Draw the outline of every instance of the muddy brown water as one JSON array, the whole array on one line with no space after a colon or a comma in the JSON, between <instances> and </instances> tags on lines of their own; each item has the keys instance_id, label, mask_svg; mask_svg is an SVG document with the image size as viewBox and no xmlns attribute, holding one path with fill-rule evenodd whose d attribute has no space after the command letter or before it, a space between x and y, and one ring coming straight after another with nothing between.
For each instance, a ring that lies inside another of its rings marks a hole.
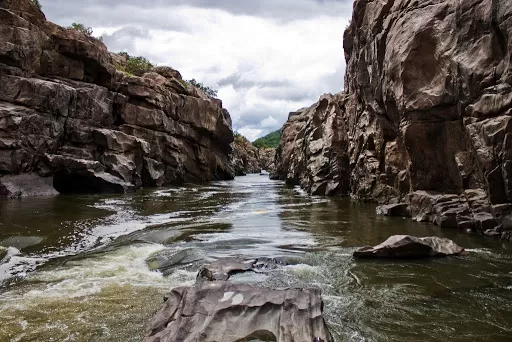
<instances>
[{"instance_id":1,"label":"muddy brown water","mask_svg":"<svg viewBox=\"0 0 512 342\"><path fill-rule=\"evenodd\" d=\"M233 181L146 191L124 196L66 196L0 201L0 246L9 247L8 256L0 266L0 341L139 341L146 322L162 303L163 296L171 287L194 283L197 269L207 261L226 256L261 257L279 257L291 264L266 275L239 275L233 280L275 287L318 287L322 289L327 321L336 341L512 341L512 245L501 241L401 219L375 216L375 205L354 202L348 199L311 197L299 190L259 175L250 175ZM350 255L357 247L380 243L392 234L433 235L451 238L469 250L464 256L431 260L401 261L356 261Z\"/></svg>"}]
</instances>

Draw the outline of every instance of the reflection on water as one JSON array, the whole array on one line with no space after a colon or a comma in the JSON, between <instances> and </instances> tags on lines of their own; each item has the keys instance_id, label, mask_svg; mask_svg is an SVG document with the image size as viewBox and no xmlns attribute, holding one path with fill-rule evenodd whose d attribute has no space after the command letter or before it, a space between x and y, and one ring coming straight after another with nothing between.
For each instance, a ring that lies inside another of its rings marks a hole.
<instances>
[{"instance_id":1,"label":"reflection on water","mask_svg":"<svg viewBox=\"0 0 512 342\"><path fill-rule=\"evenodd\" d=\"M142 334L144 323L161 304L163 296L171 287L194 283L197 269L207 261L226 256L261 257L279 257L291 264L266 275L237 275L233 281L261 283L277 287L317 287L322 288L328 322L337 341L508 341L512 327L512 254L509 244L479 236L473 236L403 219L375 216L375 205L354 202L348 199L309 197L299 190L257 175L250 175L231 182L218 182L207 185L144 191L133 195L119 196L61 196L50 198L17 200L0 202L0 246L10 247L10 254L0 263L0 341L139 341ZM378 244L393 234L432 235L448 237L470 250L466 255L454 258L394 262L390 261L353 261L351 254L357 246Z\"/></svg>"}]
</instances>

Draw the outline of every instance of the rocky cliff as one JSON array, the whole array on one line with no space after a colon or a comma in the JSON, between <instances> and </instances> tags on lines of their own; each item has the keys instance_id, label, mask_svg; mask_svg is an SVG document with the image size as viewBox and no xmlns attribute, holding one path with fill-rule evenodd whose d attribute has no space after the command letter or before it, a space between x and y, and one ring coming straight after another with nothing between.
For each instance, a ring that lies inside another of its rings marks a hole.
<instances>
[{"instance_id":1,"label":"rocky cliff","mask_svg":"<svg viewBox=\"0 0 512 342\"><path fill-rule=\"evenodd\" d=\"M233 165L235 172L236 176L242 176L248 173L260 173L261 169L259 162L259 156L258 149L252 145L252 143L243 136L238 134L234 139L233 150Z\"/></svg>"},{"instance_id":2,"label":"rocky cliff","mask_svg":"<svg viewBox=\"0 0 512 342\"><path fill-rule=\"evenodd\" d=\"M189 181L194 182L234 178L229 156L233 139L230 116L219 100L210 98L181 79L181 74L170 68L157 68L141 77L131 76L117 70L113 63L113 57L102 42L75 30L62 28L46 20L43 13L29 0L0 0L0 178L0 196L23 196L31 193L22 185L27 183L27 177L38 184L53 185L58 192L125 192L144 186L159 186Z\"/></svg>"},{"instance_id":3,"label":"rocky cliff","mask_svg":"<svg viewBox=\"0 0 512 342\"><path fill-rule=\"evenodd\" d=\"M346 194L361 200L375 201L385 204L402 203L400 211L388 206L387 213L398 212L409 215L419 221L429 221L444 227L456 227L482 231L510 238L508 218L512 209L512 2L502 0L449 0L441 1L385 0L381 1L355 0L352 21L344 33L344 47L347 66L344 92L336 95L325 95L312 107L290 114L277 155L275 176L294 184L300 184L314 194Z\"/></svg>"},{"instance_id":4,"label":"rocky cliff","mask_svg":"<svg viewBox=\"0 0 512 342\"><path fill-rule=\"evenodd\" d=\"M233 150L233 158L232 162L235 173L238 176L242 176L248 173L259 173L263 170L269 171L274 169L275 149L271 148L256 148L251 142L241 135L237 135L234 139Z\"/></svg>"}]
</instances>

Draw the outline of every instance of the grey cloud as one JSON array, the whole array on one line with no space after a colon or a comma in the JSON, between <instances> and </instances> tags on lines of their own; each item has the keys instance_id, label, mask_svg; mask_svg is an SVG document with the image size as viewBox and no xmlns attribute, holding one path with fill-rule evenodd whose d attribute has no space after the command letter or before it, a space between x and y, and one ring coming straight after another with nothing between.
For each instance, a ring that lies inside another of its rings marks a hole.
<instances>
[{"instance_id":1,"label":"grey cloud","mask_svg":"<svg viewBox=\"0 0 512 342\"><path fill-rule=\"evenodd\" d=\"M243 89L247 89L255 87L258 88L276 88L281 87L292 86L291 82L284 80L262 81L248 80L243 77L241 72L237 72L225 78L221 79L218 83L219 87L227 86L231 85L236 90Z\"/></svg>"},{"instance_id":2,"label":"grey cloud","mask_svg":"<svg viewBox=\"0 0 512 342\"><path fill-rule=\"evenodd\" d=\"M267 88L261 89L258 95L264 98L272 100L285 100L291 102L300 102L315 95L316 92L312 89L303 89L298 85L293 85L293 86L274 88Z\"/></svg>"},{"instance_id":3,"label":"grey cloud","mask_svg":"<svg viewBox=\"0 0 512 342\"><path fill-rule=\"evenodd\" d=\"M59 23L73 18L80 19L93 13L97 15L89 25L117 25L121 22L132 21L145 21L149 24L153 23L162 27L172 26L172 21L158 20L163 18L150 17L145 19L140 17L137 11L124 12L127 7L138 7L145 10L156 8L163 9L168 8L169 12L160 13L164 17L172 12L171 7L182 5L203 8L223 10L230 13L269 18L282 21L305 19L323 15L330 16L341 16L351 10L353 0L251 0L247 1L237 0L171 0L167 1L161 0L147 0L143 1L135 0L90 0L86 2L75 0L40 0L44 10L51 14L52 18Z\"/></svg>"},{"instance_id":4,"label":"grey cloud","mask_svg":"<svg viewBox=\"0 0 512 342\"><path fill-rule=\"evenodd\" d=\"M152 0L143 2L137 1L101 1L93 0L88 2L71 0L41 0L42 7L49 20L53 21L62 26L68 26L75 21L91 27L112 27L128 25L133 26L141 25L147 28L181 32L191 32L193 23L186 19L174 15L172 8L173 4L166 4L162 2L162 8L156 7L151 5Z\"/></svg>"},{"instance_id":5,"label":"grey cloud","mask_svg":"<svg viewBox=\"0 0 512 342\"><path fill-rule=\"evenodd\" d=\"M274 116L275 117L279 115L279 112L276 113L276 109L269 105L264 105L264 104L256 108L252 108L247 110L243 110L240 114L240 119L234 123L235 129L238 129L244 127L255 128L259 128L260 123L265 119L270 116Z\"/></svg>"},{"instance_id":6,"label":"grey cloud","mask_svg":"<svg viewBox=\"0 0 512 342\"><path fill-rule=\"evenodd\" d=\"M140 27L127 26L120 29L109 35L110 34L103 35L103 39L104 43L108 46L110 51L119 52L123 51L128 52L135 50L135 38L151 39L151 35L147 29L139 28Z\"/></svg>"}]
</instances>

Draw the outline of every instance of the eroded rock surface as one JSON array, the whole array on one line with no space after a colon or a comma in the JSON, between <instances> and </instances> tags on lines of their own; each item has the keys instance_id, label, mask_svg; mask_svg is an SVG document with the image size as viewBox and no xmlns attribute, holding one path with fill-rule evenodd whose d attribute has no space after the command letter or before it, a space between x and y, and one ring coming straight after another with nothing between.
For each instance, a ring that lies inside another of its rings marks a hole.
<instances>
[{"instance_id":1,"label":"eroded rock surface","mask_svg":"<svg viewBox=\"0 0 512 342\"><path fill-rule=\"evenodd\" d=\"M305 108L298 111L290 113L287 123L282 127L281 141L276 151L276 157L275 168L272 173L272 178L281 179L292 185L300 185L313 195L333 195L347 192L349 184L348 151L348 143L345 124L342 111L345 98L344 94L331 95L327 94L321 97L319 101L309 108Z\"/></svg>"},{"instance_id":2,"label":"eroded rock surface","mask_svg":"<svg viewBox=\"0 0 512 342\"><path fill-rule=\"evenodd\" d=\"M357 199L385 204L406 203L411 217L417 220L433 222L442 226L482 231L499 227L512 212L512 6L506 1L472 0L421 1L397 0L375 1L355 0L351 23L344 33L344 47L347 64L344 93L325 95L314 106L291 114L282 132L281 144L277 151L275 177L303 187L311 193L328 195L347 194ZM498 229L496 234L506 237L507 233Z\"/></svg>"},{"instance_id":3,"label":"eroded rock surface","mask_svg":"<svg viewBox=\"0 0 512 342\"><path fill-rule=\"evenodd\" d=\"M403 235L397 235L389 237L385 242L373 247L368 246L357 250L352 254L356 257L361 258L415 258L438 257L458 255L465 250L456 244L452 240L436 237L430 237L418 238L413 236Z\"/></svg>"},{"instance_id":4,"label":"eroded rock surface","mask_svg":"<svg viewBox=\"0 0 512 342\"><path fill-rule=\"evenodd\" d=\"M260 173L261 169L259 158L259 152L257 148L249 141L241 135L237 135L234 139L233 152L233 158L232 162L234 167L235 174L238 176L242 176L251 173Z\"/></svg>"},{"instance_id":5,"label":"eroded rock surface","mask_svg":"<svg viewBox=\"0 0 512 342\"><path fill-rule=\"evenodd\" d=\"M251 173L259 173L263 170L268 171L273 171L275 164L275 149L271 148L257 148L242 135L237 135L234 140L233 149L233 157L232 161L234 170L237 176L242 176Z\"/></svg>"},{"instance_id":6,"label":"eroded rock surface","mask_svg":"<svg viewBox=\"0 0 512 342\"><path fill-rule=\"evenodd\" d=\"M266 171L271 172L274 170L275 166L275 159L276 149L274 148L261 148L263 149L259 149L259 164L261 169Z\"/></svg>"},{"instance_id":7,"label":"eroded rock surface","mask_svg":"<svg viewBox=\"0 0 512 342\"><path fill-rule=\"evenodd\" d=\"M288 265L285 261L274 258L245 259L237 257L228 257L216 260L202 267L197 276L197 281L224 281L229 280L232 275L240 273L251 272L262 272L276 269L276 268Z\"/></svg>"},{"instance_id":8,"label":"eroded rock surface","mask_svg":"<svg viewBox=\"0 0 512 342\"><path fill-rule=\"evenodd\" d=\"M319 290L292 289L278 290L255 287L248 285L218 281L216 282L203 282L191 287L180 287L172 290L164 305L147 326L144 342L168 342L185 341L220 342L237 342L254 340L288 342L306 342L318 337L327 342L333 341L322 315L323 306Z\"/></svg>"},{"instance_id":9,"label":"eroded rock surface","mask_svg":"<svg viewBox=\"0 0 512 342\"><path fill-rule=\"evenodd\" d=\"M29 0L0 0L0 121L0 176L7 175L12 176L32 173L42 177L52 177L60 192L127 192L143 186L161 186L189 181L194 182L234 178L229 156L233 139L230 117L220 100L211 98L181 79L181 75L171 68L159 67L141 77L130 76L116 70L114 63L122 63L118 55L112 56L101 41L74 30L62 28L46 20L43 13ZM1 190L0 196L10 196L9 191ZM30 191L21 189L21 193L26 195Z\"/></svg>"}]
</instances>

